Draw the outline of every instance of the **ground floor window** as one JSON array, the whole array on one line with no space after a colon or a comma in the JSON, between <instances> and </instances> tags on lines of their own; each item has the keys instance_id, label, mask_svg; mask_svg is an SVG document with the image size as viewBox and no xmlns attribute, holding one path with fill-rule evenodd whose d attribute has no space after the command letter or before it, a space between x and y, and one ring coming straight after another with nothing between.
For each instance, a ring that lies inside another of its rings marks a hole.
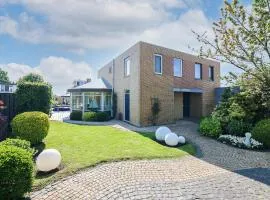
<instances>
[{"instance_id":1,"label":"ground floor window","mask_svg":"<svg viewBox=\"0 0 270 200\"><path fill-rule=\"evenodd\" d=\"M111 92L85 92L79 93L75 92L71 94L72 96L71 100L72 100L71 104L72 108L72 110L77 110L92 111L96 112L97 111L111 111L112 107L112 99Z\"/></svg>"},{"instance_id":2,"label":"ground floor window","mask_svg":"<svg viewBox=\"0 0 270 200\"><path fill-rule=\"evenodd\" d=\"M83 104L82 93L73 93L72 96L72 105L71 103L72 107L72 110L82 110L83 108Z\"/></svg>"}]
</instances>

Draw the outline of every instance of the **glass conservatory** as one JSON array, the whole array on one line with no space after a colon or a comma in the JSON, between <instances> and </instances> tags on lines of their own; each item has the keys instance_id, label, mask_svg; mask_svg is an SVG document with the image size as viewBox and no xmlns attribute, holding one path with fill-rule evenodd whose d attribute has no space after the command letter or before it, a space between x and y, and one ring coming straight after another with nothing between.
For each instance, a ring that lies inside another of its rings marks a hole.
<instances>
[{"instance_id":1,"label":"glass conservatory","mask_svg":"<svg viewBox=\"0 0 270 200\"><path fill-rule=\"evenodd\" d=\"M69 89L68 92L70 92L70 102L71 110L80 110L84 112L91 111L97 112L98 111L112 111L112 90L110 84L106 82L102 79L99 79L95 81L92 81L83 85L73 88Z\"/></svg>"}]
</instances>

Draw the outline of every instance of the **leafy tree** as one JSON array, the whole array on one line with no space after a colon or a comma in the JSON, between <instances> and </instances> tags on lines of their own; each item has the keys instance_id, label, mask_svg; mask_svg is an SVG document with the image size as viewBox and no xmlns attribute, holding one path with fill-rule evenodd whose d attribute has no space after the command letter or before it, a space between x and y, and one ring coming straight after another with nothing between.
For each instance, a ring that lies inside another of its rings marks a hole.
<instances>
[{"instance_id":1,"label":"leafy tree","mask_svg":"<svg viewBox=\"0 0 270 200\"><path fill-rule=\"evenodd\" d=\"M43 77L41 75L34 73L30 73L26 75L19 79L18 83L25 82L36 82L43 83L44 81Z\"/></svg>"},{"instance_id":2,"label":"leafy tree","mask_svg":"<svg viewBox=\"0 0 270 200\"><path fill-rule=\"evenodd\" d=\"M254 0L251 13L248 12L243 5L240 5L238 0L234 0L230 3L226 0L225 1L225 6L221 10L221 19L213 24L213 30L215 38L213 41L208 38L206 33L202 34L203 35L194 32L198 40L203 45L200 49L200 56L214 59L231 64L240 69L251 77L256 79L260 82L270 87L270 9L270 0ZM231 79L238 79L235 74L231 73Z\"/></svg>"},{"instance_id":3,"label":"leafy tree","mask_svg":"<svg viewBox=\"0 0 270 200\"><path fill-rule=\"evenodd\" d=\"M0 68L0 81L3 82L9 82L9 80L8 73Z\"/></svg>"}]
</instances>

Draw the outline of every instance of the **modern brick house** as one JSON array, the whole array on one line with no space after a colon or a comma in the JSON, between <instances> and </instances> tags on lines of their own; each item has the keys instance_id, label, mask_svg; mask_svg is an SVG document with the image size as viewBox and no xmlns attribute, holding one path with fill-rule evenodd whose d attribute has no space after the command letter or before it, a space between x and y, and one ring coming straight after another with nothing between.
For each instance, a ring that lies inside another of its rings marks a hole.
<instances>
[{"instance_id":1,"label":"modern brick house","mask_svg":"<svg viewBox=\"0 0 270 200\"><path fill-rule=\"evenodd\" d=\"M94 92L101 90L100 110L103 110L106 100L106 92L113 91L117 96L117 116L121 113L124 120L137 126L147 126L152 124L152 109L153 102L158 101L160 106L160 111L156 123L159 124L166 124L174 122L185 117L199 117L208 115L213 109L215 105L215 88L220 87L220 66L219 62L206 59L202 59L190 54L142 42L139 42L131 47L119 56L100 69L98 72L99 79L97 85L95 82L89 83L87 92ZM82 92L86 85L76 91ZM104 81L108 84L104 84L98 83Z\"/></svg>"}]
</instances>

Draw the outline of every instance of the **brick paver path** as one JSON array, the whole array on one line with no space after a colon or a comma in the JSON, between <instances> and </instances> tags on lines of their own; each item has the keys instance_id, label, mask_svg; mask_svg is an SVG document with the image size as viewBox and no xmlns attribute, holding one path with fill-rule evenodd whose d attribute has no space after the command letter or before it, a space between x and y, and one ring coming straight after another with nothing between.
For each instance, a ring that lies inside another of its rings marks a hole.
<instances>
[{"instance_id":1,"label":"brick paver path","mask_svg":"<svg viewBox=\"0 0 270 200\"><path fill-rule=\"evenodd\" d=\"M269 199L270 193L269 179L270 177L270 152L259 152L244 150L233 148L210 139L201 136L196 132L197 128L197 124L192 122L181 121L176 124L168 126L177 134L186 136L187 140L193 143L197 146L199 151L198 155L199 159L192 156L186 156L180 159L156 160L128 161L104 164L80 172L74 175L50 185L39 191L31 193L31 199L51 200L60 199L241 199L245 200L252 199ZM149 131L153 130L157 127L150 127L142 130ZM130 125L123 128L133 129Z\"/></svg>"}]
</instances>

